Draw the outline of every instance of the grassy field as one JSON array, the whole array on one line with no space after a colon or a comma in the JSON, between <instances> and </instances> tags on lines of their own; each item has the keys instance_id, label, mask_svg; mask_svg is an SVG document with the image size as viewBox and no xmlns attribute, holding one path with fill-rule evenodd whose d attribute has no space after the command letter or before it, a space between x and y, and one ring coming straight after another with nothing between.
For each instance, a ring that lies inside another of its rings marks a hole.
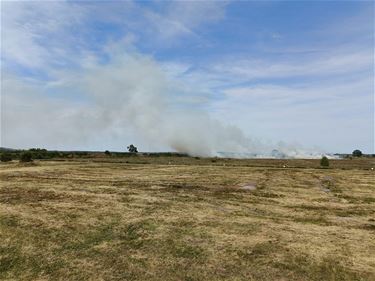
<instances>
[{"instance_id":1,"label":"grassy field","mask_svg":"<svg viewBox=\"0 0 375 281\"><path fill-rule=\"evenodd\" d=\"M319 169L319 160L250 160L208 159L181 157L131 157L123 158L100 157L91 159L72 159L61 161L35 161L29 165L13 162L0 164L0 280L244 280L375 280L375 171L370 169L375 166L375 159L331 160L331 169Z\"/></svg>"}]
</instances>

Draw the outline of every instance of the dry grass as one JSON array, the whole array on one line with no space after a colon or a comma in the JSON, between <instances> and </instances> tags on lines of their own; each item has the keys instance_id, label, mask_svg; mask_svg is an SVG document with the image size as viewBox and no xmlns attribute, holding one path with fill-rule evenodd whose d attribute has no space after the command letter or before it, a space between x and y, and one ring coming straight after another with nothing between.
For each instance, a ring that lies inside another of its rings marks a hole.
<instances>
[{"instance_id":1,"label":"dry grass","mask_svg":"<svg viewBox=\"0 0 375 281\"><path fill-rule=\"evenodd\" d=\"M372 159L331 161L332 169L318 169L318 160L233 160L182 158L160 158L137 157L126 159L102 159L36 162L25 166L14 163L0 165L0 279L5 280L375 280L375 172L368 169L375 166ZM255 186L256 190L244 189L243 186ZM286 164L287 168L279 168Z\"/></svg>"}]
</instances>

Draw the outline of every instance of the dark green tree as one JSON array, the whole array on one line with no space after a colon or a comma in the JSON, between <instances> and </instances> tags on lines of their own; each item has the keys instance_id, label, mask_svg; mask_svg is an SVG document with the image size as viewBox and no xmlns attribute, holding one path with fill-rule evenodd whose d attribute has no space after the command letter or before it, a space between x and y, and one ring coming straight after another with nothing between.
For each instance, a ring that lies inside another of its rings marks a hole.
<instances>
[{"instance_id":1,"label":"dark green tree","mask_svg":"<svg viewBox=\"0 0 375 281\"><path fill-rule=\"evenodd\" d=\"M359 150L357 149L353 151L352 154L354 157L361 157L362 156L362 152Z\"/></svg>"},{"instance_id":2,"label":"dark green tree","mask_svg":"<svg viewBox=\"0 0 375 281\"><path fill-rule=\"evenodd\" d=\"M136 147L132 144L130 144L127 148L130 153L138 153L137 147Z\"/></svg>"},{"instance_id":3,"label":"dark green tree","mask_svg":"<svg viewBox=\"0 0 375 281\"><path fill-rule=\"evenodd\" d=\"M329 167L329 161L327 157L325 156L323 156L320 161L320 165L323 167Z\"/></svg>"}]
</instances>

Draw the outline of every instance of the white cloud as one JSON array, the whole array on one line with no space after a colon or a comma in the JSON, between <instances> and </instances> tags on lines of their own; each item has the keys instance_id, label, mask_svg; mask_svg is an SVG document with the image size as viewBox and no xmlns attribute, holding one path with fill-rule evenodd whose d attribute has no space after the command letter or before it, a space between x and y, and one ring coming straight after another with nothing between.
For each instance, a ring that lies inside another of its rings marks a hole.
<instances>
[{"instance_id":1,"label":"white cloud","mask_svg":"<svg viewBox=\"0 0 375 281\"><path fill-rule=\"evenodd\" d=\"M163 15L156 13L152 11L146 11L145 14L146 17L149 21L151 25L151 28L159 34L161 40L169 40L177 36L184 35L195 35L195 33L181 22L177 20L167 18Z\"/></svg>"},{"instance_id":2,"label":"white cloud","mask_svg":"<svg viewBox=\"0 0 375 281\"><path fill-rule=\"evenodd\" d=\"M216 22L224 18L225 14L225 7L227 4L227 2L221 1L189 1L191 2L183 1L173 1L167 6L166 13L167 17L176 21L177 21L190 28L194 28L204 23L209 23Z\"/></svg>"},{"instance_id":3,"label":"white cloud","mask_svg":"<svg viewBox=\"0 0 375 281\"><path fill-rule=\"evenodd\" d=\"M331 81L311 83L297 86L263 85L257 85L245 87L228 88L225 92L226 98L219 100L212 105L213 116L220 119L224 118L247 132L270 139L280 139L290 142L296 142L311 146L322 142L324 148L332 152L344 152L357 147L365 151L371 152L374 148L374 133L373 110L374 99L373 94L373 78L359 78L361 79L337 83L332 83Z\"/></svg>"},{"instance_id":4,"label":"white cloud","mask_svg":"<svg viewBox=\"0 0 375 281\"><path fill-rule=\"evenodd\" d=\"M70 39L68 30L74 26L78 25L82 17L84 17L84 11L75 5L68 5L64 2L6 2L1 3L2 9L2 59L7 63L12 64L16 63L25 67L36 68L45 68L54 63L58 63L69 58L66 46Z\"/></svg>"},{"instance_id":5,"label":"white cloud","mask_svg":"<svg viewBox=\"0 0 375 281\"><path fill-rule=\"evenodd\" d=\"M153 10L144 8L143 11L147 24L144 28L150 31L145 33L151 37L153 37L158 44L165 45L173 43L177 40L184 37L189 36L199 40L204 40L200 37L198 27L203 26L210 23L217 22L225 16L225 10L226 2L202 1L190 1L186 2L182 1L174 1L170 2L162 2L158 10Z\"/></svg>"},{"instance_id":6,"label":"white cloud","mask_svg":"<svg viewBox=\"0 0 375 281\"><path fill-rule=\"evenodd\" d=\"M1 4L2 26L2 62L10 66L16 64L25 67L47 71L52 66L64 66L73 64L91 49L90 40L97 40L90 35L91 22L116 25L123 37L127 39L126 45L142 40L161 46L165 46L167 42L171 42L182 36L190 36L197 37L196 29L200 26L223 18L225 2L168 2L159 4L162 8L156 9L129 1L109 2L83 2L49 1L40 2L26 1L6 1ZM108 42L103 42L101 46L94 46L99 48L108 46Z\"/></svg>"},{"instance_id":7,"label":"white cloud","mask_svg":"<svg viewBox=\"0 0 375 281\"><path fill-rule=\"evenodd\" d=\"M372 67L373 55L372 51L368 49L364 49L348 52L341 52L337 50L333 52L324 53L317 57L304 58L300 56L296 57L292 56L280 61L271 61L256 59L233 59L212 65L213 72L228 75L236 80L251 80L267 78L282 78L308 76L318 76L320 77L336 75L351 74L357 71L370 71Z\"/></svg>"}]
</instances>

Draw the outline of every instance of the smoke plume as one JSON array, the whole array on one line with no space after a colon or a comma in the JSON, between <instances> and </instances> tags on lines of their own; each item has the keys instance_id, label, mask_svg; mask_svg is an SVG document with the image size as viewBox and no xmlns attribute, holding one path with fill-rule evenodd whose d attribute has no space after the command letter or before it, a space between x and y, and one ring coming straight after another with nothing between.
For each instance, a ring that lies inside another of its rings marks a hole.
<instances>
[{"instance_id":1,"label":"smoke plume","mask_svg":"<svg viewBox=\"0 0 375 281\"><path fill-rule=\"evenodd\" d=\"M238 128L212 119L200 104L189 102L186 89L183 84L168 76L160 65L152 58L137 53L112 55L106 63L92 62L88 63L78 71L63 72L56 74L60 79L46 86L36 85L24 87L7 82L7 91L14 95L4 107L13 110L16 104L27 102L25 91L34 96L43 92L46 96L40 96L39 102L30 103L28 107L16 114L11 110L5 110L6 127L19 128L17 136L23 135L22 123L28 125L23 127L28 133L29 145L43 147L49 141L49 147L64 142L65 144L70 141L75 148L85 148L84 142L100 143L107 136L119 135L120 136L133 135L154 147L159 147L196 156L221 156L244 157L266 156L277 157L291 156L293 157L308 156L304 151L285 145L268 145L247 136ZM55 97L51 98L51 92L73 95L73 101L79 98L85 100L78 105L71 105L65 100L60 101ZM7 144L11 146L19 141L10 135L5 137ZM37 132L33 140L31 131Z\"/></svg>"}]
</instances>

